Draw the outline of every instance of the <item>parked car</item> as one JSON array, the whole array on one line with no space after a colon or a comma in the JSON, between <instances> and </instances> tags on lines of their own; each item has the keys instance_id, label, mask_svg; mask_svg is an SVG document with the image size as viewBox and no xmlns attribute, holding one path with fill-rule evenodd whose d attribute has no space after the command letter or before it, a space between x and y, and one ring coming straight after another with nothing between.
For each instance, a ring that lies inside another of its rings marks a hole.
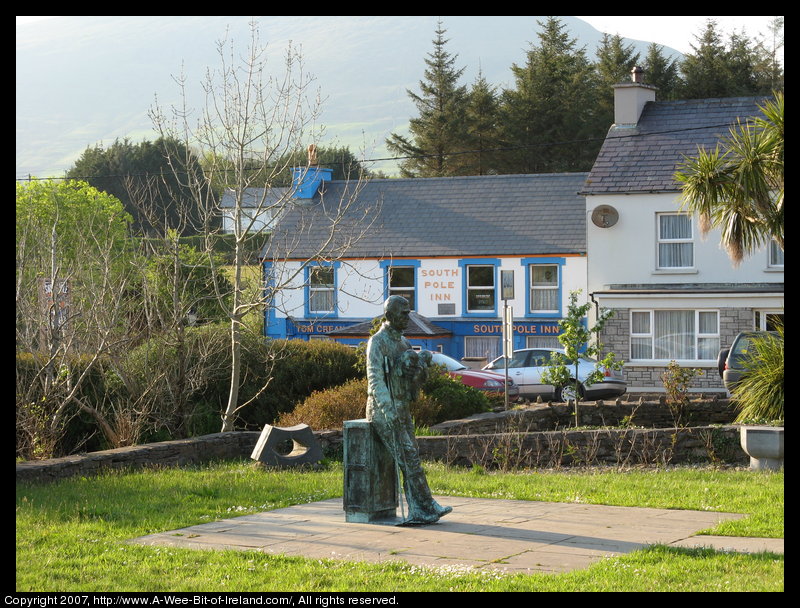
<instances>
[{"instance_id":1,"label":"parked car","mask_svg":"<svg viewBox=\"0 0 800 608\"><path fill-rule=\"evenodd\" d=\"M459 378L464 384L480 390L501 395L505 394L504 387L505 375L497 372L471 369L454 359L442 353L435 352L431 354L433 364L444 366L452 377ZM516 401L519 396L519 389L511 378L509 378L509 400Z\"/></svg>"},{"instance_id":2,"label":"parked car","mask_svg":"<svg viewBox=\"0 0 800 608\"><path fill-rule=\"evenodd\" d=\"M751 343L753 338L769 334L777 337L779 334L773 331L748 331L737 334L731 344L730 348L720 350L718 357L718 367L719 373L727 390L730 392L733 388L741 379L745 370L744 364L748 357Z\"/></svg>"},{"instance_id":3,"label":"parked car","mask_svg":"<svg viewBox=\"0 0 800 608\"><path fill-rule=\"evenodd\" d=\"M575 399L572 386L558 387L542 383L541 378L550 361L552 354L556 352L565 355L564 349L544 348L532 348L515 351L508 363L509 376L519 388L520 398L535 399L540 396L544 399L552 399L559 401ZM587 357L581 357L578 363L579 398L595 399L620 396L626 393L627 385L620 370L603 369L604 376L602 381L589 385L584 384L587 378L596 367L597 362ZM498 371L503 370L505 365L503 355L487 365L482 369ZM574 369L573 363L570 368Z\"/></svg>"}]
</instances>

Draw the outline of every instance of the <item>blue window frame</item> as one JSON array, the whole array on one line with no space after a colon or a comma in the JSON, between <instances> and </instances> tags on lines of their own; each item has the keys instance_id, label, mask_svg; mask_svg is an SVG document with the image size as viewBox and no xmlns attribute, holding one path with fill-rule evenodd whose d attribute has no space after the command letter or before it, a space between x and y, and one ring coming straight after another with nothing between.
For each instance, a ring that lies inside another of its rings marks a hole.
<instances>
[{"instance_id":1,"label":"blue window frame","mask_svg":"<svg viewBox=\"0 0 800 608\"><path fill-rule=\"evenodd\" d=\"M337 271L341 262L309 262L304 271L305 301L305 318L323 317L328 318L338 317L337 296Z\"/></svg>"},{"instance_id":2,"label":"blue window frame","mask_svg":"<svg viewBox=\"0 0 800 608\"><path fill-rule=\"evenodd\" d=\"M525 316L529 318L550 318L562 316L563 289L563 267L566 262L566 258L554 257L544 258L523 258L520 263L526 268Z\"/></svg>"},{"instance_id":3,"label":"blue window frame","mask_svg":"<svg viewBox=\"0 0 800 608\"><path fill-rule=\"evenodd\" d=\"M388 260L386 261L381 261L380 265L384 270L383 276L384 280L384 297L387 298L392 295L399 295L405 297L409 302L412 311L417 310L417 270L422 263L418 260Z\"/></svg>"},{"instance_id":4,"label":"blue window frame","mask_svg":"<svg viewBox=\"0 0 800 608\"><path fill-rule=\"evenodd\" d=\"M497 309L498 295L498 268L500 264L500 259L477 258L475 259L463 259L458 262L462 270L462 316L467 317L494 317L498 315Z\"/></svg>"}]
</instances>

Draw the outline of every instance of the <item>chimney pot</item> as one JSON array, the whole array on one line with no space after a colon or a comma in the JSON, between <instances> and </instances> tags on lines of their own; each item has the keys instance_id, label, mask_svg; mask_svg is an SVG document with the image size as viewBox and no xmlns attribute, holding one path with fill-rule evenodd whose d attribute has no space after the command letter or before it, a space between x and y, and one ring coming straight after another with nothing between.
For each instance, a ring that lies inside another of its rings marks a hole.
<instances>
[{"instance_id":1,"label":"chimney pot","mask_svg":"<svg viewBox=\"0 0 800 608\"><path fill-rule=\"evenodd\" d=\"M631 78L632 82L637 83L642 83L643 81L644 69L639 66L634 66L631 71Z\"/></svg>"}]
</instances>

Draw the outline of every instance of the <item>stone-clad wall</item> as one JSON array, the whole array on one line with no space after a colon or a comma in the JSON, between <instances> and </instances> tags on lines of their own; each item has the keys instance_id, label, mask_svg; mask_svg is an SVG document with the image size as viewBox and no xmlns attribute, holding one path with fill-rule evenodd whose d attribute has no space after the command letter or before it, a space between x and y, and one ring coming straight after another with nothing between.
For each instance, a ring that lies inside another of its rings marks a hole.
<instances>
[{"instance_id":1,"label":"stone-clad wall","mask_svg":"<svg viewBox=\"0 0 800 608\"><path fill-rule=\"evenodd\" d=\"M600 337L604 350L614 352L618 358L626 361L630 361L630 309L615 308L613 316L606 323ZM752 330L754 326L754 310L750 308L719 308L720 348L728 348L738 332ZM637 366L626 364L624 371L626 381L629 389L655 389L663 386L661 375L666 369L666 363L655 363L654 364ZM692 386L697 390L726 392L715 363L711 366L696 366L705 372L693 381Z\"/></svg>"}]
</instances>

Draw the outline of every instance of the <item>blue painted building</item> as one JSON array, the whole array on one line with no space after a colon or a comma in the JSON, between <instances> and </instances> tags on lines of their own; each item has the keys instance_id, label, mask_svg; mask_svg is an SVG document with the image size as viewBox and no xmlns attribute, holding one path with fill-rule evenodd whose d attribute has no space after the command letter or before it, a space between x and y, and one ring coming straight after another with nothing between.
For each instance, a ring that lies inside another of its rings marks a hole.
<instances>
[{"instance_id":1,"label":"blue painted building","mask_svg":"<svg viewBox=\"0 0 800 608\"><path fill-rule=\"evenodd\" d=\"M367 337L342 331L382 315L382 303L390 294L404 295L421 318L421 325L406 332L413 344L461 359L490 360L501 353L502 317L506 305L513 311L514 347L557 345L558 323L564 316L570 290L586 290L585 201L578 193L587 178L583 173L374 180L361 184L333 181L311 171L311 183L296 185L306 193L284 212L263 255L267 284L277 288L266 311L265 334L272 338L331 339L355 345Z\"/></svg>"}]
</instances>

